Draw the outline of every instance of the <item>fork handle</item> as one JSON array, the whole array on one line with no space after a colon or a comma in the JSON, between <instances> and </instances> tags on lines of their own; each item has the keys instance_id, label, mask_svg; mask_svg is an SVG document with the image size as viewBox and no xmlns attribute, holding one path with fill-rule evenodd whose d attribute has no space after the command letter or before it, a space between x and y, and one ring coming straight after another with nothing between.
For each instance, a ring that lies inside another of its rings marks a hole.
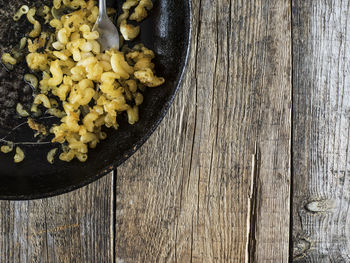
<instances>
[{"instance_id":1,"label":"fork handle","mask_svg":"<svg viewBox=\"0 0 350 263\"><path fill-rule=\"evenodd\" d=\"M107 18L107 11L106 4L106 0L99 0L99 16L102 17L106 16Z\"/></svg>"}]
</instances>

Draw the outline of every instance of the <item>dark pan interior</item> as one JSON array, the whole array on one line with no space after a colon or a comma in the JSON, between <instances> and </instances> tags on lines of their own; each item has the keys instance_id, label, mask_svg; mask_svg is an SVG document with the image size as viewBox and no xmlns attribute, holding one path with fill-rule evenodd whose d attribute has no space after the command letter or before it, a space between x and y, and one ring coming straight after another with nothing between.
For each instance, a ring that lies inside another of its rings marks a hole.
<instances>
[{"instance_id":1,"label":"dark pan interior","mask_svg":"<svg viewBox=\"0 0 350 263\"><path fill-rule=\"evenodd\" d=\"M151 12L149 18L141 24L141 36L136 42L142 42L148 47L154 50L157 56L156 65L157 74L166 78L166 82L162 87L154 88L148 88L145 94L145 100L140 109L140 121L132 126L126 123L126 117L119 116L120 129L116 131L112 130L108 131L108 139L100 143L96 149L89 151L89 159L85 164L75 161L68 163L57 161L52 165L46 161L46 153L54 147L52 145L30 146L23 147L27 157L21 164L13 164L13 154L0 154L0 199L30 199L46 197L64 193L85 185L101 177L121 163L137 150L152 133L166 113L174 97L184 70L188 54L191 24L190 0L159 0L154 2L154 8ZM33 132L24 125L12 135L15 140L33 140ZM9 4L4 0L0 0L0 9L6 8L12 12L21 5L29 1L14 0ZM11 14L0 11L1 21L11 23ZM2 33L1 45L6 45L6 34ZM116 2L120 5L123 1L109 1L107 5L112 6Z\"/></svg>"}]
</instances>

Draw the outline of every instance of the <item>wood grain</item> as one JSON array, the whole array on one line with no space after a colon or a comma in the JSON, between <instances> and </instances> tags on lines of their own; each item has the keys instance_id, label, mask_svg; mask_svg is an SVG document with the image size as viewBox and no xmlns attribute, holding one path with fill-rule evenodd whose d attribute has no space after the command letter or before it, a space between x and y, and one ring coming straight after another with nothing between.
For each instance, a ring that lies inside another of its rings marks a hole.
<instances>
[{"instance_id":1,"label":"wood grain","mask_svg":"<svg viewBox=\"0 0 350 263\"><path fill-rule=\"evenodd\" d=\"M349 183L349 153L350 123L349 119L350 105L349 97L350 93L349 64L350 66L349 25L350 15L349 11L350 1L345 0L313 1L293 0L293 61L294 74L293 83L294 88L293 99L294 103L293 124L294 128L293 137L293 176L294 180L293 207L293 234L294 262L350 262L349 200L350 196Z\"/></svg>"},{"instance_id":2,"label":"wood grain","mask_svg":"<svg viewBox=\"0 0 350 263\"><path fill-rule=\"evenodd\" d=\"M291 105L291 6L288 0L249 1L239 0L193 0L193 32L190 61L181 89L168 115L148 142L131 158L117 170L115 194L112 174L98 182L80 190L56 198L25 202L0 202L0 262L114 262L123 263L146 262L288 262L289 244Z\"/></svg>"},{"instance_id":3,"label":"wood grain","mask_svg":"<svg viewBox=\"0 0 350 263\"><path fill-rule=\"evenodd\" d=\"M13 263L25 263L36 262L45 263L100 262L113 262L113 231L111 227L113 223L113 175L109 174L97 182L74 192L60 196L41 200L16 202L12 201L0 201L0 262Z\"/></svg>"},{"instance_id":4,"label":"wood grain","mask_svg":"<svg viewBox=\"0 0 350 263\"><path fill-rule=\"evenodd\" d=\"M291 13L289 1L227 1L193 0L193 37L190 62L182 88L167 117L145 146L117 171L116 238L116 262L282 262L288 262L289 229L291 106ZM258 147L258 164L254 198L257 210L251 212L248 207L251 183L250 176L252 168L251 159L256 142Z\"/></svg>"}]
</instances>

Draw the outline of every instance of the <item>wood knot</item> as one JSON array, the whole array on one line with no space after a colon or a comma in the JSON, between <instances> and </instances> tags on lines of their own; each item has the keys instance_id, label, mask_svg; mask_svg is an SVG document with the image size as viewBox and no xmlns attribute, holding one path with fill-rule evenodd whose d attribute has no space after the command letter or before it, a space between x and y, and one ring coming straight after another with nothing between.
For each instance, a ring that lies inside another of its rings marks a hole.
<instances>
[{"instance_id":1,"label":"wood knot","mask_svg":"<svg viewBox=\"0 0 350 263\"><path fill-rule=\"evenodd\" d=\"M293 258L295 259L301 257L306 254L306 253L311 247L311 242L303 238L300 238L293 242Z\"/></svg>"},{"instance_id":2,"label":"wood knot","mask_svg":"<svg viewBox=\"0 0 350 263\"><path fill-rule=\"evenodd\" d=\"M305 207L306 210L313 213L328 212L332 210L336 207L336 202L333 200L320 200L318 201L313 201L306 204Z\"/></svg>"}]
</instances>

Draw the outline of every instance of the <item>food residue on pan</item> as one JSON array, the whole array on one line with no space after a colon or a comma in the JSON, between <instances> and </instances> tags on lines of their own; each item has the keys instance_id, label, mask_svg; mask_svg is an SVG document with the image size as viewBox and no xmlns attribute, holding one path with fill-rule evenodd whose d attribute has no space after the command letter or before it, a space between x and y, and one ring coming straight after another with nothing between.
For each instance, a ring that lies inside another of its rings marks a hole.
<instances>
[{"instance_id":1,"label":"food residue on pan","mask_svg":"<svg viewBox=\"0 0 350 263\"><path fill-rule=\"evenodd\" d=\"M45 125L37 123L36 121L31 118L28 118L27 122L29 127L33 130L38 132L34 135L35 137L40 134L45 135L47 135L47 131Z\"/></svg>"}]
</instances>

